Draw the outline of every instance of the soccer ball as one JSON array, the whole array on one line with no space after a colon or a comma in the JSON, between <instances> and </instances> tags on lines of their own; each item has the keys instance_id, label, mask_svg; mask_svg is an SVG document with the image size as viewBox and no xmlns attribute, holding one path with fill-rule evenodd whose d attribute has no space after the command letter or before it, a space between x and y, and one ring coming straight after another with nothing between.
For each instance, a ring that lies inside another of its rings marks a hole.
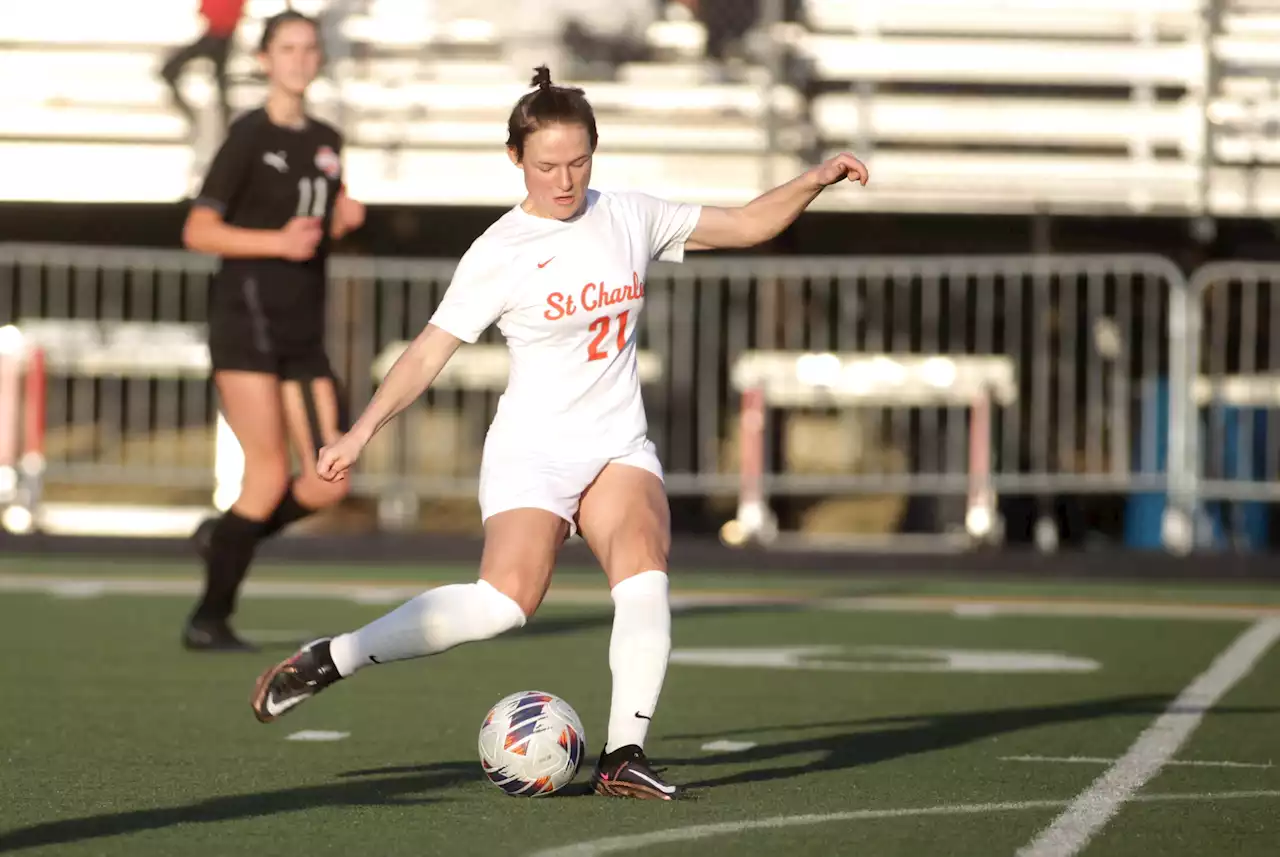
<instances>
[{"instance_id":1,"label":"soccer ball","mask_svg":"<svg viewBox=\"0 0 1280 857\"><path fill-rule=\"evenodd\" d=\"M578 772L586 753L585 731L577 714L567 702L557 696L539 691L524 691L506 696L490 709L481 726L478 744L482 768L488 779L510 796L536 796L554 793L572 781Z\"/></svg>"}]
</instances>

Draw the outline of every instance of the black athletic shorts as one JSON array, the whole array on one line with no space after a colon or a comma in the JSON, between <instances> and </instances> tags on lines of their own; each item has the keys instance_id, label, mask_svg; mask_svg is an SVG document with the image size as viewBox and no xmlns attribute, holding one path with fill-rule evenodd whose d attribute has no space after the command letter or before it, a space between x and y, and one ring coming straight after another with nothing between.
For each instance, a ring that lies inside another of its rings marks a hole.
<instances>
[{"instance_id":1,"label":"black athletic shorts","mask_svg":"<svg viewBox=\"0 0 1280 857\"><path fill-rule=\"evenodd\" d=\"M214 280L210 293L208 336L213 371L234 370L272 374L287 380L305 380L335 377L324 348L325 318L324 282L308 277L299 277L276 263L250 266L227 264Z\"/></svg>"}]
</instances>

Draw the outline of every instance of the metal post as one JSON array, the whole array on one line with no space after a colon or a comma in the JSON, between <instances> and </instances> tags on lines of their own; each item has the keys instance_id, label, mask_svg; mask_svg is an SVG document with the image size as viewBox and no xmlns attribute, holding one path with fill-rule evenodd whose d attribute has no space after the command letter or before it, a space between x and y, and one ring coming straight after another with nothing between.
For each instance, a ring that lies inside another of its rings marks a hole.
<instances>
[{"instance_id":1,"label":"metal post","mask_svg":"<svg viewBox=\"0 0 1280 857\"><path fill-rule=\"evenodd\" d=\"M969 487L965 520L966 529L975 542L987 542L994 532L997 507L991 477L991 444L992 428L990 391L974 399L971 409L970 446L968 467Z\"/></svg>"},{"instance_id":2,"label":"metal post","mask_svg":"<svg viewBox=\"0 0 1280 857\"><path fill-rule=\"evenodd\" d=\"M1196 437L1197 406L1194 400L1192 388L1198 369L1191 364L1198 349L1194 344L1199 341L1198 308L1198 292L1182 281L1170 282L1168 330L1169 341L1167 443L1167 501L1162 523L1162 542L1167 550L1184 555L1194 547L1195 537L1196 494L1195 482L1197 446Z\"/></svg>"},{"instance_id":3,"label":"metal post","mask_svg":"<svg viewBox=\"0 0 1280 857\"><path fill-rule=\"evenodd\" d=\"M721 536L724 542L731 546L740 546L752 540L771 541L776 534L776 527L769 509L764 487L766 408L763 389L751 388L743 391L741 399L739 442L740 471L739 499L737 517L722 527Z\"/></svg>"},{"instance_id":4,"label":"metal post","mask_svg":"<svg viewBox=\"0 0 1280 857\"><path fill-rule=\"evenodd\" d=\"M776 36L777 25L783 22L785 15L785 0L761 0L759 26L764 36L762 41L767 72L763 88L763 116L766 134L766 148L762 159L760 176L761 186L758 190L762 193L779 184L774 169L775 155L779 149L778 133L779 123L774 104L775 87L784 82L785 76L782 47Z\"/></svg>"},{"instance_id":5,"label":"metal post","mask_svg":"<svg viewBox=\"0 0 1280 857\"><path fill-rule=\"evenodd\" d=\"M1214 124L1211 120L1211 104L1220 87L1222 71L1216 52L1216 40L1222 28L1224 0L1204 0L1202 8L1202 23L1200 34L1204 66L1204 75L1199 92L1202 135L1199 156L1199 179L1196 203L1197 208L1193 232L1201 241L1211 240L1214 231L1211 212L1212 170L1214 162Z\"/></svg>"}]
</instances>

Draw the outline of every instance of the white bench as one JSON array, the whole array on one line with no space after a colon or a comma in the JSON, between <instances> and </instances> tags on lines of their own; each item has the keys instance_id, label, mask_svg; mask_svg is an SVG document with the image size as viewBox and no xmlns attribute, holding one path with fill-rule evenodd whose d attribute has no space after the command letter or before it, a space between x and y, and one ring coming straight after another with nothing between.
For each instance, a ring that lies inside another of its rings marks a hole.
<instances>
[{"instance_id":1,"label":"white bench","mask_svg":"<svg viewBox=\"0 0 1280 857\"><path fill-rule=\"evenodd\" d=\"M42 318L21 320L17 326L26 344L44 352L46 370L53 373L92 378L108 377L174 379L208 377L210 366L204 325L187 323L108 321Z\"/></svg>"},{"instance_id":2,"label":"white bench","mask_svg":"<svg viewBox=\"0 0 1280 857\"><path fill-rule=\"evenodd\" d=\"M877 141L940 145L973 143L1012 146L1168 146L1189 153L1199 152L1204 120L1200 104L1194 99L1144 105L1121 99L914 95L879 93L865 100L846 92L817 95L812 104L812 114L818 135L829 142L857 140L863 134Z\"/></svg>"},{"instance_id":3,"label":"white bench","mask_svg":"<svg viewBox=\"0 0 1280 857\"><path fill-rule=\"evenodd\" d=\"M768 351L750 351L741 355L731 368L731 384L742 396L740 435L741 458L738 515L722 527L721 536L727 544L739 546L749 542L810 544L810 540L780 534L775 516L770 509L764 480L767 408L839 407L922 408L970 408L968 475L969 485L965 523L970 539L981 542L999 534L995 494L991 477L992 407L1015 403L1018 394L1016 372L1012 359L1002 356L979 356Z\"/></svg>"},{"instance_id":4,"label":"white bench","mask_svg":"<svg viewBox=\"0 0 1280 857\"><path fill-rule=\"evenodd\" d=\"M757 122L692 122L656 124L649 117L611 121L606 132L609 147L614 150L622 149L647 152L688 151L764 153L769 145L767 129ZM389 145L419 146L424 148L455 147L493 149L505 140L506 116L485 119L447 118L406 119L397 117L353 120L351 138L364 146Z\"/></svg>"},{"instance_id":5,"label":"white bench","mask_svg":"<svg viewBox=\"0 0 1280 857\"><path fill-rule=\"evenodd\" d=\"M805 0L806 22L815 30L832 32L961 33L1016 35L1041 34L1121 37L1147 27L1166 35L1190 32L1199 24L1200 0L1017 0L898 0L888 3L877 0Z\"/></svg>"},{"instance_id":6,"label":"white bench","mask_svg":"<svg viewBox=\"0 0 1280 857\"><path fill-rule=\"evenodd\" d=\"M42 318L25 320L0 332L5 341L17 344L31 370L31 352L40 351L45 373L81 379L118 379L176 381L206 379L210 369L203 324L106 321ZM27 448L17 474L7 462L0 463L0 503L5 505L0 524L14 532L28 532L33 529L62 533L130 533L142 535L187 535L207 512L207 507L173 508L119 504L49 504L40 502L45 466L43 436L45 399L43 375L38 377L39 396L25 396L20 408L28 425L39 426L38 437L26 437ZM240 450L219 417L219 441L215 454L215 478L227 468L227 438L237 454ZM121 407L118 399L111 406Z\"/></svg>"},{"instance_id":7,"label":"white bench","mask_svg":"<svg viewBox=\"0 0 1280 857\"><path fill-rule=\"evenodd\" d=\"M1127 86L1150 85L1192 87L1201 85L1207 76L1204 49L1196 42L1149 44L1076 40L1014 40L909 36L852 36L809 33L800 42L800 49L813 61L818 76L834 81L1042 84L1093 86Z\"/></svg>"},{"instance_id":8,"label":"white bench","mask_svg":"<svg viewBox=\"0 0 1280 857\"><path fill-rule=\"evenodd\" d=\"M601 116L602 129L607 135L608 123L604 117L609 113L650 114L665 117L698 114L732 114L744 117L760 117L770 106L778 116L800 117L805 109L804 98L792 87L777 86L769 97L764 96L759 87L728 84L702 86L694 89L685 86L607 82L582 83L597 114ZM499 81L413 81L398 85L367 79L345 81L342 86L343 96L355 106L364 109L400 109L410 105L428 114L474 112L505 117L517 99L529 91L518 78ZM574 81L566 80L564 85L574 85Z\"/></svg>"}]
</instances>

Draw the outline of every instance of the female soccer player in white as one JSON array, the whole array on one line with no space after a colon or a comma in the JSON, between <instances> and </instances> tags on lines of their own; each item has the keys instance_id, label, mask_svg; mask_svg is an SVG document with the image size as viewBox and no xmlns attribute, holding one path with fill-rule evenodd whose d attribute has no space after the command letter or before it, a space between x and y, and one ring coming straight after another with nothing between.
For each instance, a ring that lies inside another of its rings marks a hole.
<instances>
[{"instance_id":1,"label":"female soccer player in white","mask_svg":"<svg viewBox=\"0 0 1280 857\"><path fill-rule=\"evenodd\" d=\"M650 260L681 261L685 250L749 247L771 239L793 222L824 188L846 179L867 183L867 168L850 154L839 155L737 209L668 203L640 193L610 193L588 189L598 134L592 109L580 89L554 86L546 69L539 68L532 91L518 101L509 120L508 153L523 172L528 196L477 239L459 263L451 285L429 323L390 371L352 430L319 454L319 476L342 481L374 434L424 392L462 342L472 343L494 321L507 339L511 363L509 381L486 439L480 477L480 499L485 535L478 582L433 588L358 631L314 642L259 676L251 701L257 719L267 723L326 687L366 666L435 654L462 643L487 639L525 625L548 589L559 548L576 527L604 568L615 607L609 656L613 685L607 740L591 782L600 794L670 800L680 792L651 770L642 748L662 688L670 649L668 588L669 510L659 461L648 433L637 369L636 334Z\"/></svg>"}]
</instances>

